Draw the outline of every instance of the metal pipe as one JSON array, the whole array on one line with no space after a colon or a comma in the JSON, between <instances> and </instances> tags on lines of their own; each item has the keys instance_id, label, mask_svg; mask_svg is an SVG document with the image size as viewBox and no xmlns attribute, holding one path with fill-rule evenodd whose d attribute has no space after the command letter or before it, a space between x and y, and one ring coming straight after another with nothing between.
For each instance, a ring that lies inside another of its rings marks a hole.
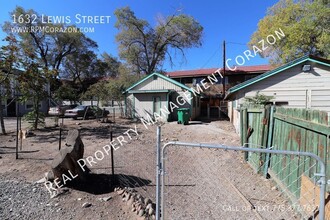
<instances>
[{"instance_id":1,"label":"metal pipe","mask_svg":"<svg viewBox=\"0 0 330 220\"><path fill-rule=\"evenodd\" d=\"M156 178L156 220L159 220L160 218L160 202L161 196L160 185L160 181L162 169L161 158L161 127L159 126L157 126L157 144L156 148L157 154L157 158L156 165L157 163Z\"/></svg>"},{"instance_id":2,"label":"metal pipe","mask_svg":"<svg viewBox=\"0 0 330 220\"><path fill-rule=\"evenodd\" d=\"M265 149L240 147L230 146L212 144L192 143L183 142L179 142L173 141L175 142L169 142L164 145L162 149L162 155L165 155L164 154L167 147L171 145L184 146L191 147L206 148L219 149L237 151L251 152L264 153L277 154L286 155L305 156L310 157L314 159L319 162L318 163L320 168L320 173L317 175L320 176L319 184L320 182L320 197L319 214L319 218L320 220L324 220L325 214L325 200L326 184L325 169L325 165L321 158L318 156L312 153L306 152L292 151L276 150ZM164 189L164 184L162 184L162 193ZM163 162L165 160L164 156L162 157ZM164 207L163 205L162 210L164 213ZM162 205L163 203L163 196L162 198Z\"/></svg>"},{"instance_id":3,"label":"metal pipe","mask_svg":"<svg viewBox=\"0 0 330 220\"><path fill-rule=\"evenodd\" d=\"M18 159L18 146L19 130L19 106L18 99L16 96L16 112L17 122L16 137L16 159Z\"/></svg>"}]
</instances>

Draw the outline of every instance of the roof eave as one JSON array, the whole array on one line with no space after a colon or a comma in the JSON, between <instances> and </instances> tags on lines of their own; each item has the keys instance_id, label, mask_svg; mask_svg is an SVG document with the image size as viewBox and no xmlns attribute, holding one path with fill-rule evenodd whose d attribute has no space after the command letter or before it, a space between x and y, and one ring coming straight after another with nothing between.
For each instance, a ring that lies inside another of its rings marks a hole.
<instances>
[{"instance_id":1,"label":"roof eave","mask_svg":"<svg viewBox=\"0 0 330 220\"><path fill-rule=\"evenodd\" d=\"M229 89L228 92L227 96L229 97L229 95L238 91L262 80L272 76L278 73L286 70L304 62L309 61L321 64L326 66L330 66L330 64L327 63L316 59L310 56L304 56L300 58L299 58L281 66L273 70L267 72L258 76L258 77L253 78L235 86Z\"/></svg>"}]
</instances>

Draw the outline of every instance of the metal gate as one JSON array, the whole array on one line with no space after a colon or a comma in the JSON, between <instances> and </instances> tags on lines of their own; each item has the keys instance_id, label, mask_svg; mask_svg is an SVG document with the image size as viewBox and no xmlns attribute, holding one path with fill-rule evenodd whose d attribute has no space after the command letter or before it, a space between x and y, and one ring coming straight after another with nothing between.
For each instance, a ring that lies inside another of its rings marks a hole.
<instances>
[{"instance_id":1,"label":"metal gate","mask_svg":"<svg viewBox=\"0 0 330 220\"><path fill-rule=\"evenodd\" d=\"M328 209L325 213L325 189L326 185L325 174L325 165L319 157L313 153L239 147L231 147L222 145L178 142L169 142L161 147L158 139L157 162L157 168L156 205L157 219L262 219L325 219ZM246 151L259 157L267 158L267 161L257 164L247 163L244 157ZM262 167L266 162L268 169L266 177L263 169L255 169L255 167ZM280 170L278 166L283 166Z\"/></svg>"}]
</instances>

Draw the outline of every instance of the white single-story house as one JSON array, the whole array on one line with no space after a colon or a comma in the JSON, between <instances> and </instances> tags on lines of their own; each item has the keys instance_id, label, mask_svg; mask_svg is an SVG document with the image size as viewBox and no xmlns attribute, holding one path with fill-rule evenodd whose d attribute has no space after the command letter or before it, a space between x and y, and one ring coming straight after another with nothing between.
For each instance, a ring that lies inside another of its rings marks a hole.
<instances>
[{"instance_id":1,"label":"white single-story house","mask_svg":"<svg viewBox=\"0 0 330 220\"><path fill-rule=\"evenodd\" d=\"M154 73L145 77L130 87L124 92L125 96L125 112L127 117L134 118L140 118L155 117L155 113L161 115L164 121L173 121L177 120L177 108L189 108L192 121L200 115L200 97L190 88L168 77L158 73Z\"/></svg>"},{"instance_id":2,"label":"white single-story house","mask_svg":"<svg viewBox=\"0 0 330 220\"><path fill-rule=\"evenodd\" d=\"M230 88L227 92L226 99L229 100L228 107L228 115L231 121L234 125L237 131L239 131L240 124L240 107L244 100L245 97L251 97L255 96L257 92L268 96L272 96L272 103L283 107L298 108L315 109L330 112L330 61L325 59L313 56L304 56L277 68Z\"/></svg>"}]
</instances>

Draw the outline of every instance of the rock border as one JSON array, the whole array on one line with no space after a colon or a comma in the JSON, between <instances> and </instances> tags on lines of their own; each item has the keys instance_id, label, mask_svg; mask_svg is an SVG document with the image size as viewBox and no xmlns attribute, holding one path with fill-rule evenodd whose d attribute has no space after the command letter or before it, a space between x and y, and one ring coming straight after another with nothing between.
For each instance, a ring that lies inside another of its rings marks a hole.
<instances>
[{"instance_id":1,"label":"rock border","mask_svg":"<svg viewBox=\"0 0 330 220\"><path fill-rule=\"evenodd\" d=\"M119 187L117 187L113 190L119 195L122 197L122 201L126 203L126 204L131 210L134 213L139 217L141 217L141 219L149 220L150 219L154 220L156 219L155 212L156 204L153 203L151 199L147 198L145 198L139 194L138 194L136 190L127 187L123 188Z\"/></svg>"}]
</instances>

